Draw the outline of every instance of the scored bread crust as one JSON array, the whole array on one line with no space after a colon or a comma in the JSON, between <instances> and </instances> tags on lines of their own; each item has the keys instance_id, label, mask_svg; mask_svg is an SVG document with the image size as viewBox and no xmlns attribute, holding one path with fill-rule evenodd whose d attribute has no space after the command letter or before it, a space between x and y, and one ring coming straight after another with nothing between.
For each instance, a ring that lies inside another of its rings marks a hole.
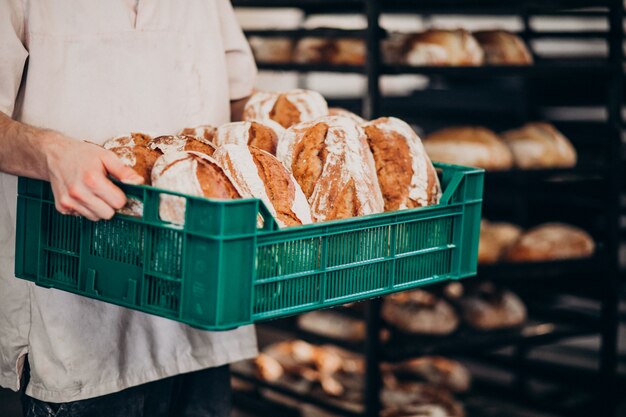
<instances>
[{"instance_id":1,"label":"scored bread crust","mask_svg":"<svg viewBox=\"0 0 626 417\"><path fill-rule=\"evenodd\" d=\"M498 65L531 65L533 62L533 57L523 40L515 34L504 30L491 30L489 31L482 31L474 32L474 36L484 50L486 63Z\"/></svg>"},{"instance_id":2,"label":"scored bread crust","mask_svg":"<svg viewBox=\"0 0 626 417\"><path fill-rule=\"evenodd\" d=\"M429 384L448 389L454 392L464 392L470 389L471 381L471 375L468 369L464 365L457 361L447 358L439 356L421 356L423 357L414 358L392 365L388 365L388 369L402 374L411 374L424 380Z\"/></svg>"},{"instance_id":3,"label":"scored bread crust","mask_svg":"<svg viewBox=\"0 0 626 417\"><path fill-rule=\"evenodd\" d=\"M208 142L212 142L214 136L216 132L216 127L212 125L201 125L194 127L190 127L184 128L177 134L180 136L192 136L202 141Z\"/></svg>"},{"instance_id":4,"label":"scored bread crust","mask_svg":"<svg viewBox=\"0 0 626 417\"><path fill-rule=\"evenodd\" d=\"M544 168L566 168L575 166L577 161L577 154L575 149L571 142L552 125L548 123L535 122L537 123L528 123L520 128L507 131L501 134L502 139L509 147L513 155L516 166L523 169Z\"/></svg>"},{"instance_id":5,"label":"scored bread crust","mask_svg":"<svg viewBox=\"0 0 626 417\"><path fill-rule=\"evenodd\" d=\"M183 151L181 152L169 152L162 155L156 162L152 171L152 183L155 187L190 195L218 199L235 199L241 197L233 184L232 180L213 158L203 153L192 151ZM159 209L161 219L167 221L180 224L184 223L186 206L184 198L170 195L162 194Z\"/></svg>"},{"instance_id":6,"label":"scored bread crust","mask_svg":"<svg viewBox=\"0 0 626 417\"><path fill-rule=\"evenodd\" d=\"M330 107L328 111L328 116L336 116L347 117L353 120L356 124L362 125L368 122L360 116L346 109L338 107Z\"/></svg>"},{"instance_id":7,"label":"scored bread crust","mask_svg":"<svg viewBox=\"0 0 626 417\"><path fill-rule=\"evenodd\" d=\"M363 129L352 120L346 117L328 116L314 121L298 124L287 130L278 143L277 156L292 173L302 189L310 204L313 218L315 222L378 213L384 211L384 201L376 176L376 169L373 157L368 145Z\"/></svg>"},{"instance_id":8,"label":"scored bread crust","mask_svg":"<svg viewBox=\"0 0 626 417\"><path fill-rule=\"evenodd\" d=\"M377 119L363 125L367 138L368 143L374 157L379 182L385 201L385 211L391 211L437 204L441 196L441 189L437 173L428 156L418 136L408 124L397 118L390 117Z\"/></svg>"},{"instance_id":9,"label":"scored bread crust","mask_svg":"<svg viewBox=\"0 0 626 417\"><path fill-rule=\"evenodd\" d=\"M269 119L275 121L285 128L287 128L297 123L310 121L328 114L328 106L324 98L318 93L312 90L297 89L281 93L273 92L257 92L249 99L244 108L244 120L264 120Z\"/></svg>"},{"instance_id":10,"label":"scored bread crust","mask_svg":"<svg viewBox=\"0 0 626 417\"><path fill-rule=\"evenodd\" d=\"M234 122L223 125L218 128L214 138L214 142L216 146L221 146L227 144L247 145L256 147L275 155L278 138L284 134L285 129L278 123L270 119L266 119L262 121L253 120L238 122Z\"/></svg>"},{"instance_id":11,"label":"scored bread crust","mask_svg":"<svg viewBox=\"0 0 626 417\"><path fill-rule=\"evenodd\" d=\"M310 208L305 196L293 177L280 161L270 154L260 149L244 145L226 144L218 149L214 155L215 160L219 163L232 180L235 186L243 197L259 198L264 202L281 227L308 224L312 223Z\"/></svg>"},{"instance_id":12,"label":"scored bread crust","mask_svg":"<svg viewBox=\"0 0 626 417\"><path fill-rule=\"evenodd\" d=\"M459 306L465 321L473 327L482 330L493 330L513 327L521 325L526 321L527 315L527 311L526 307L520 298L515 294L510 291L495 288L491 283L484 283L475 291L465 296L459 300Z\"/></svg>"},{"instance_id":13,"label":"scored bread crust","mask_svg":"<svg viewBox=\"0 0 626 417\"><path fill-rule=\"evenodd\" d=\"M391 296L386 297L383 303L381 311L381 317L388 323L399 330L406 333L441 335L450 334L458 327L459 321L457 316L452 306L445 301L436 297L428 292L420 290L408 291L410 292L397 293Z\"/></svg>"},{"instance_id":14,"label":"scored bread crust","mask_svg":"<svg viewBox=\"0 0 626 417\"><path fill-rule=\"evenodd\" d=\"M152 149L161 153L162 154L171 152L190 151L196 151L211 156L215 150L215 145L203 138L189 135L165 135L154 138L150 141L147 146Z\"/></svg>"},{"instance_id":15,"label":"scored bread crust","mask_svg":"<svg viewBox=\"0 0 626 417\"><path fill-rule=\"evenodd\" d=\"M433 29L407 37L403 49L402 54L406 63L410 65L438 65L469 66L482 65L484 61L484 53L477 40L467 31L462 29L450 30L435 30Z\"/></svg>"},{"instance_id":16,"label":"scored bread crust","mask_svg":"<svg viewBox=\"0 0 626 417\"><path fill-rule=\"evenodd\" d=\"M132 168L144 179L144 185L151 185L151 172L154 165L160 154L142 145L138 145L136 146L123 146L110 148L108 149L116 154L124 164Z\"/></svg>"},{"instance_id":17,"label":"scored bread crust","mask_svg":"<svg viewBox=\"0 0 626 417\"><path fill-rule=\"evenodd\" d=\"M145 146L149 143L153 136L145 133L133 132L127 135L122 135L114 137L106 141L102 146L106 149L110 149L118 147L124 147Z\"/></svg>"},{"instance_id":18,"label":"scored bread crust","mask_svg":"<svg viewBox=\"0 0 626 417\"><path fill-rule=\"evenodd\" d=\"M513 157L510 150L502 140L492 131L482 127L462 126L442 129L432 133L424 139L423 144L429 157L435 161L461 165L480 167L489 170L505 170L513 167Z\"/></svg>"},{"instance_id":19,"label":"scored bread crust","mask_svg":"<svg viewBox=\"0 0 626 417\"><path fill-rule=\"evenodd\" d=\"M513 246L508 249L505 256L507 260L515 262L522 262L545 261L588 257L593 255L595 248L595 243L592 237L585 231L577 227L565 224L557 223L547 223L535 227L529 230L520 237Z\"/></svg>"}]
</instances>

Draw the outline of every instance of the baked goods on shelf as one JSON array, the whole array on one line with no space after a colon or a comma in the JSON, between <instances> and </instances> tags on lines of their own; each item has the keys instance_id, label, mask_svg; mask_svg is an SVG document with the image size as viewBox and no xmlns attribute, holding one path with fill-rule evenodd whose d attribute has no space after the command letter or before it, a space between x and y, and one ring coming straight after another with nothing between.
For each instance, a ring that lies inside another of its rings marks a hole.
<instances>
[{"instance_id":1,"label":"baked goods on shelf","mask_svg":"<svg viewBox=\"0 0 626 417\"><path fill-rule=\"evenodd\" d=\"M152 140L146 145L151 149L161 154L170 152L191 151L199 152L211 156L215 151L215 146L210 142L203 138L189 135L166 135L157 137Z\"/></svg>"},{"instance_id":2,"label":"baked goods on shelf","mask_svg":"<svg viewBox=\"0 0 626 417\"><path fill-rule=\"evenodd\" d=\"M293 58L294 44L292 39L280 37L272 37L250 36L248 41L256 61L261 63L280 64L284 64L291 63Z\"/></svg>"},{"instance_id":3,"label":"baked goods on shelf","mask_svg":"<svg viewBox=\"0 0 626 417\"><path fill-rule=\"evenodd\" d=\"M400 50L401 63L413 66L478 66L483 64L484 60L484 54L482 49L477 41L472 34L463 29L450 30L432 29L424 32L410 35L405 37Z\"/></svg>"},{"instance_id":4,"label":"baked goods on shelf","mask_svg":"<svg viewBox=\"0 0 626 417\"><path fill-rule=\"evenodd\" d=\"M383 302L381 310L381 317L391 326L405 333L429 335L446 335L451 333L457 329L459 323L458 316L450 304L428 292L421 290L414 290L394 294L386 297Z\"/></svg>"},{"instance_id":5,"label":"baked goods on shelf","mask_svg":"<svg viewBox=\"0 0 626 417\"><path fill-rule=\"evenodd\" d=\"M349 341L361 341L365 339L366 332L365 321L329 310L319 310L300 315L297 319L298 327L305 331L332 338Z\"/></svg>"},{"instance_id":6,"label":"baked goods on shelf","mask_svg":"<svg viewBox=\"0 0 626 417\"><path fill-rule=\"evenodd\" d=\"M531 65L533 62L533 57L524 41L516 34L503 30L490 30L474 32L474 36L484 51L485 63L495 65Z\"/></svg>"},{"instance_id":7,"label":"baked goods on shelf","mask_svg":"<svg viewBox=\"0 0 626 417\"><path fill-rule=\"evenodd\" d=\"M480 237L478 255L478 264L492 264L501 260L506 252L517 240L521 236L523 231L520 227L510 223L502 222L491 222L482 219L480 229Z\"/></svg>"},{"instance_id":8,"label":"baked goods on shelf","mask_svg":"<svg viewBox=\"0 0 626 417\"><path fill-rule=\"evenodd\" d=\"M360 116L346 109L338 107L330 107L328 111L328 115L331 116L339 116L346 117L350 118L356 122L357 124L362 125L367 121Z\"/></svg>"},{"instance_id":9,"label":"baked goods on shelf","mask_svg":"<svg viewBox=\"0 0 626 417\"><path fill-rule=\"evenodd\" d=\"M278 140L277 156L292 173L302 189L310 204L313 220L317 222L370 214L379 213L384 210L384 200L376 176L376 169L372 154L367 144L364 130L352 120L346 117L329 116L293 126Z\"/></svg>"},{"instance_id":10,"label":"baked goods on shelf","mask_svg":"<svg viewBox=\"0 0 626 417\"><path fill-rule=\"evenodd\" d=\"M411 382L404 382L391 386L386 386L382 389L381 398L383 409L380 416L382 417L442 416L451 417L465 417L465 411L462 404L457 400L446 390L426 384Z\"/></svg>"},{"instance_id":11,"label":"baked goods on shelf","mask_svg":"<svg viewBox=\"0 0 626 417\"><path fill-rule=\"evenodd\" d=\"M385 203L385 211L389 211L433 205L438 203L441 196L441 189L436 171L424 149L420 139L410 126L402 120L391 117L384 117L365 123L363 127L367 137L367 141L374 157L377 175Z\"/></svg>"},{"instance_id":12,"label":"baked goods on shelf","mask_svg":"<svg viewBox=\"0 0 626 417\"><path fill-rule=\"evenodd\" d=\"M510 291L498 288L492 283L485 282L467 291L467 294L460 299L458 303L464 321L474 328L480 330L494 330L515 327L521 325L526 321L527 315L526 307L519 297Z\"/></svg>"},{"instance_id":13,"label":"baked goods on shelf","mask_svg":"<svg viewBox=\"0 0 626 417\"><path fill-rule=\"evenodd\" d=\"M183 128L179 133L179 135L186 136L192 136L196 138L201 141L212 142L216 131L216 127L212 125L198 125L200 126Z\"/></svg>"},{"instance_id":14,"label":"baked goods on shelf","mask_svg":"<svg viewBox=\"0 0 626 417\"><path fill-rule=\"evenodd\" d=\"M300 187L291 174L276 157L261 149L245 145L225 144L217 149L213 156L224 172L230 179L240 195L245 198L257 198L263 201L280 226L292 226L312 223L310 208L305 196Z\"/></svg>"},{"instance_id":15,"label":"baked goods on shelf","mask_svg":"<svg viewBox=\"0 0 626 417\"><path fill-rule=\"evenodd\" d=\"M554 168L566 168L575 166L577 161L577 154L575 149L571 142L556 129L552 124L536 122L526 124L520 128L507 131L501 134L502 139L508 145L512 152L514 160L516 166L523 169Z\"/></svg>"},{"instance_id":16,"label":"baked goods on shelf","mask_svg":"<svg viewBox=\"0 0 626 417\"><path fill-rule=\"evenodd\" d=\"M527 262L561 260L568 259L589 257L593 255L595 248L595 244L593 238L585 231L575 226L559 223L547 223L535 227L527 231L507 250L505 258L509 261L516 262Z\"/></svg>"},{"instance_id":17,"label":"baked goods on shelf","mask_svg":"<svg viewBox=\"0 0 626 417\"><path fill-rule=\"evenodd\" d=\"M253 120L240 122L234 122L222 125L218 128L213 140L216 146L221 146L227 144L233 144L253 146L268 152L275 156L278 138L284 134L284 128L276 122L270 119L266 119L262 121Z\"/></svg>"},{"instance_id":18,"label":"baked goods on shelf","mask_svg":"<svg viewBox=\"0 0 626 417\"><path fill-rule=\"evenodd\" d=\"M294 52L294 59L295 63L312 64L355 65L353 66L365 65L366 49L364 40L356 38L328 38L306 37L297 42Z\"/></svg>"},{"instance_id":19,"label":"baked goods on shelf","mask_svg":"<svg viewBox=\"0 0 626 417\"><path fill-rule=\"evenodd\" d=\"M230 178L213 158L200 152L185 151L183 152L172 152L166 153L157 159L152 172L152 183L155 187L187 194L194 196L202 196L217 199L235 199L241 197ZM186 204L184 198L163 194L159 207L159 213L162 220L180 224L184 224Z\"/></svg>"},{"instance_id":20,"label":"baked goods on shelf","mask_svg":"<svg viewBox=\"0 0 626 417\"><path fill-rule=\"evenodd\" d=\"M320 117L328 115L328 107L324 98L317 92L310 90L298 89L284 92L257 92L249 99L244 108L244 120L261 120L270 119L277 122L282 126L286 128L298 123L310 121Z\"/></svg>"},{"instance_id":21,"label":"baked goods on shelf","mask_svg":"<svg viewBox=\"0 0 626 417\"><path fill-rule=\"evenodd\" d=\"M384 365L385 370L391 371L400 376L406 375L416 377L430 385L447 389L453 392L465 392L469 390L471 383L471 375L468 369L458 361L439 356L424 356L397 363Z\"/></svg>"},{"instance_id":22,"label":"baked goods on shelf","mask_svg":"<svg viewBox=\"0 0 626 417\"><path fill-rule=\"evenodd\" d=\"M488 170L505 170L513 167L513 157L508 147L493 131L483 127L473 127L467 126L445 128L432 133L425 138L423 143L427 153L432 160L454 164L479 167Z\"/></svg>"}]
</instances>

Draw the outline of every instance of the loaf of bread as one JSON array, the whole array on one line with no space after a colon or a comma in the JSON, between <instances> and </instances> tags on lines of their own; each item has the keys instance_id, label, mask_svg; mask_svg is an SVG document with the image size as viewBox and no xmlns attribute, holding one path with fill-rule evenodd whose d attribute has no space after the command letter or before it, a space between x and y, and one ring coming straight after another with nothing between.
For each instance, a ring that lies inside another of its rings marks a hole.
<instances>
[{"instance_id":1,"label":"loaf of bread","mask_svg":"<svg viewBox=\"0 0 626 417\"><path fill-rule=\"evenodd\" d=\"M394 372L400 376L409 375L415 377L431 385L447 389L453 392L465 392L469 390L471 382L471 375L468 369L463 365L457 361L439 356L424 356L397 363L392 365L386 365L385 368Z\"/></svg>"},{"instance_id":2,"label":"loaf of bread","mask_svg":"<svg viewBox=\"0 0 626 417\"><path fill-rule=\"evenodd\" d=\"M256 61L261 63L280 64L292 63L294 44L290 38L274 37L266 37L252 36L248 38L249 43Z\"/></svg>"},{"instance_id":3,"label":"loaf of bread","mask_svg":"<svg viewBox=\"0 0 626 417\"><path fill-rule=\"evenodd\" d=\"M216 127L211 125L202 125L194 127L190 127L182 129L179 135L186 136L192 136L202 141L207 142L212 142L216 131Z\"/></svg>"},{"instance_id":4,"label":"loaf of bread","mask_svg":"<svg viewBox=\"0 0 626 417\"><path fill-rule=\"evenodd\" d=\"M377 175L385 202L385 211L389 211L433 205L438 203L441 196L441 189L436 171L424 149L421 140L409 125L400 119L383 117L369 122L363 125L368 144L373 154L376 167Z\"/></svg>"},{"instance_id":5,"label":"loaf of bread","mask_svg":"<svg viewBox=\"0 0 626 417\"><path fill-rule=\"evenodd\" d=\"M232 199L241 198L231 179L213 158L200 152L185 151L183 152L168 152L161 156L156 162L152 171L152 183L155 187L178 192L195 196L202 196L215 199ZM159 210L161 220L179 224L184 224L186 206L184 198L170 195L161 195Z\"/></svg>"},{"instance_id":6,"label":"loaf of bread","mask_svg":"<svg viewBox=\"0 0 626 417\"><path fill-rule=\"evenodd\" d=\"M302 189L310 204L313 218L315 222L379 213L384 210L384 202L378 181L373 157L367 143L364 130L351 119L344 117L329 116L310 122L302 123L289 128L279 140L277 151L277 156L292 173Z\"/></svg>"},{"instance_id":7,"label":"loaf of bread","mask_svg":"<svg viewBox=\"0 0 626 417\"><path fill-rule=\"evenodd\" d=\"M276 157L258 148L241 145L227 144L220 147L213 155L215 159L232 181L241 196L247 198L257 198L262 200L280 226L292 226L312 223L310 208L306 198L298 184L291 174Z\"/></svg>"},{"instance_id":8,"label":"loaf of bread","mask_svg":"<svg viewBox=\"0 0 626 417\"><path fill-rule=\"evenodd\" d=\"M215 146L209 141L203 138L189 135L167 135L165 136L160 136L153 139L147 144L147 147L161 154L172 152L191 151L199 152L211 156L215 151Z\"/></svg>"},{"instance_id":9,"label":"loaf of bread","mask_svg":"<svg viewBox=\"0 0 626 417\"><path fill-rule=\"evenodd\" d=\"M517 240L522 234L522 229L518 226L504 222L490 222L483 220L480 227L480 236L478 256L478 264L492 264L501 260L506 252Z\"/></svg>"},{"instance_id":10,"label":"loaf of bread","mask_svg":"<svg viewBox=\"0 0 626 417\"><path fill-rule=\"evenodd\" d=\"M110 148L109 150L115 153L122 161L126 165L134 169L144 180L144 185L151 185L151 172L154 165L160 154L142 145L138 145L136 146L122 146Z\"/></svg>"},{"instance_id":11,"label":"loaf of bread","mask_svg":"<svg viewBox=\"0 0 626 417\"><path fill-rule=\"evenodd\" d=\"M485 61L487 64L498 65L530 65L534 62L531 54L523 40L518 36L510 32L502 30L491 30L489 31L483 31L475 32L474 36L484 51Z\"/></svg>"},{"instance_id":12,"label":"loaf of bread","mask_svg":"<svg viewBox=\"0 0 626 417\"><path fill-rule=\"evenodd\" d=\"M381 311L381 317L392 326L405 333L432 335L444 335L452 333L458 326L458 318L453 308L446 302L423 290L415 290L411 291L398 293L385 297Z\"/></svg>"},{"instance_id":13,"label":"loaf of bread","mask_svg":"<svg viewBox=\"0 0 626 417\"><path fill-rule=\"evenodd\" d=\"M336 116L347 117L351 119L356 123L360 125L366 124L366 120L354 113L350 111L343 108L337 107L330 107L328 113L329 116Z\"/></svg>"},{"instance_id":14,"label":"loaf of bread","mask_svg":"<svg viewBox=\"0 0 626 417\"><path fill-rule=\"evenodd\" d=\"M247 145L256 147L275 155L278 138L284 134L284 128L279 124L270 119L266 119L262 121L249 120L249 121L228 123L218 128L214 138L214 142L216 146L221 146L227 144Z\"/></svg>"},{"instance_id":15,"label":"loaf of bread","mask_svg":"<svg viewBox=\"0 0 626 417\"><path fill-rule=\"evenodd\" d=\"M249 99L244 108L244 120L262 120L271 119L286 128L298 123L310 121L328 114L328 107L326 102L320 94L311 90L297 89L281 93L275 92L257 92Z\"/></svg>"},{"instance_id":16,"label":"loaf of bread","mask_svg":"<svg viewBox=\"0 0 626 417\"><path fill-rule=\"evenodd\" d=\"M464 321L473 327L479 330L494 330L515 327L521 325L526 321L527 315L526 307L519 297L510 291L498 288L491 283L482 283L472 290L459 300L459 306Z\"/></svg>"},{"instance_id":17,"label":"loaf of bread","mask_svg":"<svg viewBox=\"0 0 626 417\"><path fill-rule=\"evenodd\" d=\"M501 136L512 152L514 160L516 166L523 169L550 168L566 168L575 166L577 161L577 154L575 149L571 142L558 131L553 125L546 123L528 123L520 128L504 132Z\"/></svg>"},{"instance_id":18,"label":"loaf of bread","mask_svg":"<svg viewBox=\"0 0 626 417\"><path fill-rule=\"evenodd\" d=\"M385 386L382 391L381 398L383 409L381 413L381 417L413 417L417 416L440 417L464 417L465 413L463 407L452 395L448 390L441 388L421 383L409 382L405 382L391 386Z\"/></svg>"},{"instance_id":19,"label":"loaf of bread","mask_svg":"<svg viewBox=\"0 0 626 417\"><path fill-rule=\"evenodd\" d=\"M102 145L106 149L110 149L118 147L124 147L145 146L149 143L152 138L150 134L135 132L127 135L118 136L108 140Z\"/></svg>"},{"instance_id":20,"label":"loaf of bread","mask_svg":"<svg viewBox=\"0 0 626 417\"><path fill-rule=\"evenodd\" d=\"M509 261L518 262L550 261L557 260L589 257L593 255L595 248L595 244L593 238L585 231L577 227L559 223L547 223L534 227L526 232L507 250L505 258Z\"/></svg>"},{"instance_id":21,"label":"loaf of bread","mask_svg":"<svg viewBox=\"0 0 626 417\"><path fill-rule=\"evenodd\" d=\"M366 54L365 42L361 39L355 38L338 38L340 39L326 38L307 37L301 39L297 44L294 53L294 61L298 63L309 64L357 65L364 65Z\"/></svg>"},{"instance_id":22,"label":"loaf of bread","mask_svg":"<svg viewBox=\"0 0 626 417\"><path fill-rule=\"evenodd\" d=\"M348 341L361 341L365 339L366 330L364 321L359 319L347 316L333 311L324 310L315 311L298 316L297 322L299 328L305 331L331 338Z\"/></svg>"},{"instance_id":23,"label":"loaf of bread","mask_svg":"<svg viewBox=\"0 0 626 417\"><path fill-rule=\"evenodd\" d=\"M511 152L504 142L491 130L481 127L452 127L439 130L427 136L423 142L426 151L430 158L435 161L483 168L489 170L505 170L513 167L513 158Z\"/></svg>"},{"instance_id":24,"label":"loaf of bread","mask_svg":"<svg viewBox=\"0 0 626 417\"><path fill-rule=\"evenodd\" d=\"M407 37L402 48L401 55L405 64L415 66L475 66L482 65L484 61L484 54L482 49L472 34L462 29L455 30L430 30Z\"/></svg>"}]
</instances>

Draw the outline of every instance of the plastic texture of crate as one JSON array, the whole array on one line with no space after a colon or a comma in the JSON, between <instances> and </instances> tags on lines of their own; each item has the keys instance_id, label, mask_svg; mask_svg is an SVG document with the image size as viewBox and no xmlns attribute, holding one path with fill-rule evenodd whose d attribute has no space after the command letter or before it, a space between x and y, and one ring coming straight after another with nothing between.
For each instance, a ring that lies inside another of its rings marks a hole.
<instances>
[{"instance_id":1,"label":"plastic texture of crate","mask_svg":"<svg viewBox=\"0 0 626 417\"><path fill-rule=\"evenodd\" d=\"M143 217L134 217L117 214L112 220L95 222L79 217L61 215L56 211L49 183L23 178L19 178L15 275L44 287L54 288L175 320L206 330L224 330L260 321L366 299L442 281L469 277L476 273L483 181L483 170L437 164L444 194L439 205L279 229L261 201L256 199L221 201L199 198L143 186L121 185L128 197L143 202ZM159 200L165 194L186 199L185 225L177 225L162 221L159 216Z\"/></svg>"}]
</instances>

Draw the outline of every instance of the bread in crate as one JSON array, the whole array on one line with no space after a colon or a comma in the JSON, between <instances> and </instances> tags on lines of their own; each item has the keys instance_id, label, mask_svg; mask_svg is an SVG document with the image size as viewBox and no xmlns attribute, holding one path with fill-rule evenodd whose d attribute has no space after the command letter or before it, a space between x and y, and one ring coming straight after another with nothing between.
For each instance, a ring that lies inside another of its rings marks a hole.
<instances>
[{"instance_id":1,"label":"bread in crate","mask_svg":"<svg viewBox=\"0 0 626 417\"><path fill-rule=\"evenodd\" d=\"M367 121L360 116L346 109L339 107L330 107L328 111L328 116L338 116L351 118L356 124L363 125Z\"/></svg>"},{"instance_id":2,"label":"bread in crate","mask_svg":"<svg viewBox=\"0 0 626 417\"><path fill-rule=\"evenodd\" d=\"M164 135L153 139L146 145L151 149L163 154L171 152L190 151L199 152L211 156L215 151L215 145L203 137L199 136L185 135Z\"/></svg>"},{"instance_id":3,"label":"bread in crate","mask_svg":"<svg viewBox=\"0 0 626 417\"><path fill-rule=\"evenodd\" d=\"M217 130L213 141L217 147L227 144L248 145L264 150L275 156L278 138L284 134L284 128L276 122L270 119L265 119L261 121L253 120L238 122L234 122L222 125Z\"/></svg>"},{"instance_id":4,"label":"bread in crate","mask_svg":"<svg viewBox=\"0 0 626 417\"><path fill-rule=\"evenodd\" d=\"M533 62L533 57L523 40L516 34L503 30L490 30L474 32L474 36L484 51L485 63L495 65L531 65Z\"/></svg>"},{"instance_id":5,"label":"bread in crate","mask_svg":"<svg viewBox=\"0 0 626 417\"><path fill-rule=\"evenodd\" d=\"M367 142L363 129L350 118L333 116L328 116L316 120L295 125L288 129L278 142L277 156L292 173L301 187L311 206L313 220L317 222L384 212L384 202L380 187L377 180L375 163Z\"/></svg>"},{"instance_id":6,"label":"bread in crate","mask_svg":"<svg viewBox=\"0 0 626 417\"><path fill-rule=\"evenodd\" d=\"M297 89L284 92L257 92L249 99L244 108L244 120L262 120L269 119L279 123L283 127L287 128L297 123L310 121L328 115L328 107L326 101L319 93L309 90Z\"/></svg>"},{"instance_id":7,"label":"bread in crate","mask_svg":"<svg viewBox=\"0 0 626 417\"><path fill-rule=\"evenodd\" d=\"M194 127L190 127L184 128L179 132L179 135L186 136L193 136L199 140L203 140L207 142L212 142L214 136L216 132L216 127L212 125L206 124L204 125L199 125Z\"/></svg>"},{"instance_id":8,"label":"bread in crate","mask_svg":"<svg viewBox=\"0 0 626 417\"><path fill-rule=\"evenodd\" d=\"M363 126L369 147L373 153L377 175L385 203L385 211L389 211L433 205L438 203L441 196L441 189L436 171L427 155L420 139L410 126L402 120L391 117L384 117L365 123Z\"/></svg>"},{"instance_id":9,"label":"bread in crate","mask_svg":"<svg viewBox=\"0 0 626 417\"><path fill-rule=\"evenodd\" d=\"M310 207L300 187L292 175L276 157L261 149L245 145L226 144L217 149L214 155L215 161L220 165L242 197L247 198L257 198L263 201L280 226L292 226L312 223Z\"/></svg>"}]
</instances>

